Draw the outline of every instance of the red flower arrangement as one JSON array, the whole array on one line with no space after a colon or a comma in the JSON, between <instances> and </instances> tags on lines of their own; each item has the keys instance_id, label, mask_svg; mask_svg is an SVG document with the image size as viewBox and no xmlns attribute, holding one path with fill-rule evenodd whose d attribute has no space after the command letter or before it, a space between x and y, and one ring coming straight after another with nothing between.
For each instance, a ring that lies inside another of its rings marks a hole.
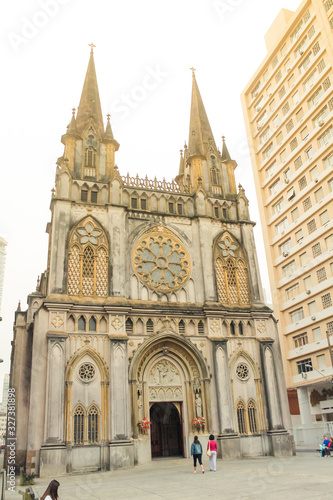
<instances>
[{"instance_id":1,"label":"red flower arrangement","mask_svg":"<svg viewBox=\"0 0 333 500\"><path fill-rule=\"evenodd\" d=\"M149 430L150 428L151 423L147 418L143 418L142 421L138 422L138 424L137 424L140 430Z\"/></svg>"},{"instance_id":2,"label":"red flower arrangement","mask_svg":"<svg viewBox=\"0 0 333 500\"><path fill-rule=\"evenodd\" d=\"M196 418L192 420L192 425L198 429L199 430L204 427L205 423L205 418L203 417L196 417Z\"/></svg>"}]
</instances>

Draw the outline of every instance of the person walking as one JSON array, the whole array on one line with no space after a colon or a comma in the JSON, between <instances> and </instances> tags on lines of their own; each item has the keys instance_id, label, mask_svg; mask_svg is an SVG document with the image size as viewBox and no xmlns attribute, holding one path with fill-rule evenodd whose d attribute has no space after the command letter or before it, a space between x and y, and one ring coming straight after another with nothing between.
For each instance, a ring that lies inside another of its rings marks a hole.
<instances>
[{"instance_id":1,"label":"person walking","mask_svg":"<svg viewBox=\"0 0 333 500\"><path fill-rule=\"evenodd\" d=\"M207 454L209 457L209 465L210 471L215 471L216 473L216 464L217 448L217 444L215 440L214 435L210 434L209 439L207 446Z\"/></svg>"},{"instance_id":2,"label":"person walking","mask_svg":"<svg viewBox=\"0 0 333 500\"><path fill-rule=\"evenodd\" d=\"M48 486L46 490L40 500L58 500L58 489L60 485L60 483L56 480L52 480Z\"/></svg>"},{"instance_id":3,"label":"person walking","mask_svg":"<svg viewBox=\"0 0 333 500\"><path fill-rule=\"evenodd\" d=\"M194 440L191 446L191 456L193 456L194 466L193 474L194 473L196 473L196 468L197 460L201 466L201 470L203 474L204 472L204 468L202 462L202 452L203 454L202 446L199 440L198 441L198 436L194 436Z\"/></svg>"}]
</instances>

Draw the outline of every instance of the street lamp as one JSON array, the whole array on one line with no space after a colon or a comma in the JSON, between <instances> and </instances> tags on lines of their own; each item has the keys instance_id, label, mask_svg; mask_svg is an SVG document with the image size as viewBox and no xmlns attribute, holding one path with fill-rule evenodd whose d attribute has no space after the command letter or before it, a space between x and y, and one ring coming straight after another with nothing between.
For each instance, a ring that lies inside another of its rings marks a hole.
<instances>
[{"instance_id":1,"label":"street lamp","mask_svg":"<svg viewBox=\"0 0 333 500\"><path fill-rule=\"evenodd\" d=\"M333 384L333 377L330 378L324 375L317 369L311 365L309 364L305 364L304 366L308 368L311 368L312 370L316 370L322 377L326 379L331 383Z\"/></svg>"}]
</instances>

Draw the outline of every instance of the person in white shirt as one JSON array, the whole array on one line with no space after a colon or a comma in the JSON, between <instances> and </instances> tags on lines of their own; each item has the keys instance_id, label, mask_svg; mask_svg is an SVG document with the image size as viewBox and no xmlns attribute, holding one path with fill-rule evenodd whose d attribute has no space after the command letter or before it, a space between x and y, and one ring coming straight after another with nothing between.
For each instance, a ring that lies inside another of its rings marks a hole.
<instances>
[{"instance_id":1,"label":"person in white shirt","mask_svg":"<svg viewBox=\"0 0 333 500\"><path fill-rule=\"evenodd\" d=\"M58 500L58 489L60 485L60 483L56 480L55 479L51 481L43 495L40 500Z\"/></svg>"}]
</instances>

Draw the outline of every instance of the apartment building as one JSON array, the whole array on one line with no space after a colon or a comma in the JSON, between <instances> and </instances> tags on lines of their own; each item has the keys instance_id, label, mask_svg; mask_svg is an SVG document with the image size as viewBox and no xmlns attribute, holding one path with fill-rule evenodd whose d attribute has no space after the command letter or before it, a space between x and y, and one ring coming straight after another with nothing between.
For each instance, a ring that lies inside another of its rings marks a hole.
<instances>
[{"instance_id":1,"label":"apartment building","mask_svg":"<svg viewBox=\"0 0 333 500\"><path fill-rule=\"evenodd\" d=\"M275 314L278 320L287 386L291 395L297 390L299 415L292 415L296 442L313 443L322 437L322 433L333 429L333 362L331 345L333 345L333 168L333 0L304 0L295 12L282 9L265 36L267 55L242 93L242 105L245 119L262 225Z\"/></svg>"}]
</instances>

